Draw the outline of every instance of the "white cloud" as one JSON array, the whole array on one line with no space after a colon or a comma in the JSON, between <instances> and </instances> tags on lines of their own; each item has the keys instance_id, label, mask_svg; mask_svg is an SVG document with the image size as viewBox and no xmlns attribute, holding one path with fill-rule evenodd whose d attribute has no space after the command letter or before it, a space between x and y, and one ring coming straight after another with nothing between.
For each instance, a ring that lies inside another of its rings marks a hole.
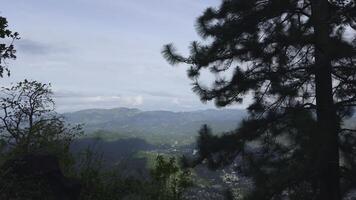
<instances>
[{"instance_id":1,"label":"white cloud","mask_svg":"<svg viewBox=\"0 0 356 200\"><path fill-rule=\"evenodd\" d=\"M79 102L86 103L104 103L109 102L116 103L129 106L135 106L142 105L144 100L142 96L83 96L65 97L57 96L56 99L60 101L67 100L73 101L78 100Z\"/></svg>"},{"instance_id":2,"label":"white cloud","mask_svg":"<svg viewBox=\"0 0 356 200\"><path fill-rule=\"evenodd\" d=\"M120 101L121 99L126 105L131 106L139 106L143 105L144 101L143 97L141 96L136 96L132 97L121 97Z\"/></svg>"},{"instance_id":3,"label":"white cloud","mask_svg":"<svg viewBox=\"0 0 356 200\"><path fill-rule=\"evenodd\" d=\"M179 99L177 98L173 98L172 101L173 105L174 104L180 105L181 103Z\"/></svg>"}]
</instances>

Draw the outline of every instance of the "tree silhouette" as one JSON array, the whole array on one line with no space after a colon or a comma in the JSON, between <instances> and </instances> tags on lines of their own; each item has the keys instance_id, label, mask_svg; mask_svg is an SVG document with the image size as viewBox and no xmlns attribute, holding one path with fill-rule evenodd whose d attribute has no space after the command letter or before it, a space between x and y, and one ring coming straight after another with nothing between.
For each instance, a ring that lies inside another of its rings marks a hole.
<instances>
[{"instance_id":1,"label":"tree silhouette","mask_svg":"<svg viewBox=\"0 0 356 200\"><path fill-rule=\"evenodd\" d=\"M205 157L217 166L230 163L239 155L244 157L242 164L249 167L239 167L244 174L253 178L256 186L255 192L251 194L250 199L279 199L284 195L296 199L309 199L338 200L351 188L355 181L349 176L354 173L355 153L354 130L345 129L342 122L352 115L352 109L356 104L355 31L356 8L354 0L223 0L219 8L208 8L197 22L197 29L204 42L193 42L190 47L190 54L187 58L178 54L172 44L165 45L163 52L164 57L172 64L185 63L190 65L188 75L193 81L193 91L197 93L203 102L214 100L216 105L220 107L242 102L246 96L253 95L253 100L248 107L251 117L242 123L239 129L220 138L209 137L217 141L211 153L204 152ZM200 75L205 70L212 72L216 78L212 85L204 85L200 80ZM251 146L255 146L255 150L251 150ZM252 140L256 145L251 145Z\"/></svg>"},{"instance_id":2,"label":"tree silhouette","mask_svg":"<svg viewBox=\"0 0 356 200\"><path fill-rule=\"evenodd\" d=\"M54 102L52 98L52 92L49 84L45 84L35 81L24 80L9 88L5 87L1 88L0 93L0 139L6 142L7 146L11 149L15 149L21 153L36 153L39 151L49 151L49 148L56 146L66 149L69 148L69 145L74 138L79 135L81 131L80 126L69 127L59 115L54 112Z\"/></svg>"},{"instance_id":3,"label":"tree silhouette","mask_svg":"<svg viewBox=\"0 0 356 200\"><path fill-rule=\"evenodd\" d=\"M19 39L19 34L8 29L8 24L7 19L1 16L0 17L0 41L1 39L0 46L0 77L3 77L5 71L9 77L10 71L7 64L6 60L11 59L15 59L16 57L15 55L16 51L13 44L14 41Z\"/></svg>"}]
</instances>

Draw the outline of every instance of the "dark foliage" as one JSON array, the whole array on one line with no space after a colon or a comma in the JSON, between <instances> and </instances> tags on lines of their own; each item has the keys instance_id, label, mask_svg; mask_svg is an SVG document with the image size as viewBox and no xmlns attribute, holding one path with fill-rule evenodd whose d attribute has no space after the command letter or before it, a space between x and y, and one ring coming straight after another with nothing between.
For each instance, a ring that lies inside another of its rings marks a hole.
<instances>
[{"instance_id":1,"label":"dark foliage","mask_svg":"<svg viewBox=\"0 0 356 200\"><path fill-rule=\"evenodd\" d=\"M75 183L65 177L63 173L67 175L72 167L74 161L69 149L72 140L80 134L81 130L79 126L71 127L64 122L54 111L54 102L52 98L52 93L49 85L40 83L36 81L29 81L25 80L9 88L4 87L1 89L0 108L0 140L3 146L0 152L0 199L12 199L16 200L27 199L78 199L80 190Z\"/></svg>"},{"instance_id":2,"label":"dark foliage","mask_svg":"<svg viewBox=\"0 0 356 200\"><path fill-rule=\"evenodd\" d=\"M7 64L6 60L11 59L15 59L16 57L15 55L16 51L13 44L14 41L19 39L19 34L8 29L8 24L7 19L1 16L0 17L0 77L3 77L5 71L8 76L10 75L10 71Z\"/></svg>"},{"instance_id":3,"label":"dark foliage","mask_svg":"<svg viewBox=\"0 0 356 200\"><path fill-rule=\"evenodd\" d=\"M221 137L213 136L206 127L202 128L198 143L200 151L199 161L207 160L211 167L219 167L238 161L240 172L254 180L255 187L248 199L280 199L284 196L290 199L339 199L355 186L354 182L355 144L354 130L344 129L343 120L351 116L356 100L355 34L351 31L355 26L355 2L343 0L330 1L326 0L224 0L218 8L208 8L197 21L197 30L205 42L193 42L190 47L190 55L186 57L177 54L172 44L164 46L163 56L172 64L185 63L190 65L188 75L193 81L193 91L197 93L203 102L214 100L216 105L220 107L242 102L246 96L252 95L253 99L248 108L251 116L241 124L241 128ZM200 75L204 70L208 70L215 75L216 79L211 85L204 85L200 80Z\"/></svg>"},{"instance_id":4,"label":"dark foliage","mask_svg":"<svg viewBox=\"0 0 356 200\"><path fill-rule=\"evenodd\" d=\"M68 149L71 141L81 133L81 127L79 126L71 127L66 124L63 119L56 114L54 110L54 103L51 89L49 84L45 84L35 81L24 80L11 87L2 87L0 90L0 140L5 141L7 146L11 149L24 153L44 151L48 153L50 145L52 147L56 146L62 149Z\"/></svg>"},{"instance_id":5,"label":"dark foliage","mask_svg":"<svg viewBox=\"0 0 356 200\"><path fill-rule=\"evenodd\" d=\"M102 156L96 152L88 149L82 153L84 153L79 162L80 165L77 176L82 184L82 189L80 199L87 200L94 199L107 200L130 199L161 200L179 200L183 199L183 192L192 185L190 170L183 170L178 167L176 160L172 157L167 160L161 156L157 156L155 166L151 171L150 177L147 179L140 177L125 176L124 172L119 167L117 168L104 169Z\"/></svg>"},{"instance_id":6,"label":"dark foliage","mask_svg":"<svg viewBox=\"0 0 356 200\"><path fill-rule=\"evenodd\" d=\"M81 186L78 180L68 178L63 175L57 157L50 155L35 155L27 154L29 155L21 156L8 160L0 167L0 173L1 177L0 182L0 192L1 190L0 198L6 200L40 200L44 199L57 200L78 200Z\"/></svg>"}]
</instances>

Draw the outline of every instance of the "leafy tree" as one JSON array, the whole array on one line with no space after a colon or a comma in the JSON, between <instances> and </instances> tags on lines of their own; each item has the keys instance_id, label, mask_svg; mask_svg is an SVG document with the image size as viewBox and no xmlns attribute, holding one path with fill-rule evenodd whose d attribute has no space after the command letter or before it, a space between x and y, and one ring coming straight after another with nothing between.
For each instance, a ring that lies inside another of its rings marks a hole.
<instances>
[{"instance_id":1,"label":"leafy tree","mask_svg":"<svg viewBox=\"0 0 356 200\"><path fill-rule=\"evenodd\" d=\"M309 199L338 200L351 189L355 187L355 146L354 130L344 128L343 121L352 115L352 109L356 104L355 31L355 2L351 0L223 0L219 8L208 8L197 21L197 30L205 42L193 42L190 47L190 55L186 57L177 54L172 44L165 45L163 52L164 57L172 64L185 63L189 65L188 75L193 81L193 91L197 93L203 102L214 100L217 106L222 107L237 103L242 103L245 97L252 95L253 99L248 108L250 117L242 123L240 128L221 137L211 137L207 134L201 136L201 160L208 159L212 165L217 167L234 162L237 156L242 156L240 171L247 176L252 177L255 183L255 190L248 199L279 199L285 196L296 199ZM211 85L204 85L200 79L201 72L208 70L217 77Z\"/></svg>"},{"instance_id":2,"label":"leafy tree","mask_svg":"<svg viewBox=\"0 0 356 200\"><path fill-rule=\"evenodd\" d=\"M59 117L54 111L54 102L52 98L52 92L49 84L45 84L35 81L24 80L9 88L3 87L0 92L1 93L0 102L0 131L0 138L5 141L8 147L26 153L35 153L39 151L44 151L55 150L55 147L63 148L67 151L71 142L80 132L80 126L70 127L65 124L64 120Z\"/></svg>"},{"instance_id":3,"label":"leafy tree","mask_svg":"<svg viewBox=\"0 0 356 200\"><path fill-rule=\"evenodd\" d=\"M67 174L71 172L74 162L70 149L70 145L74 138L80 134L81 130L80 126L71 127L64 122L54 111L54 102L52 98L52 92L49 84L45 84L35 81L24 80L11 87L2 87L0 91L0 139L2 147L0 163L0 184L1 198L8 199L44 199L59 199L61 194L60 190L67 188L63 184L68 184L76 187L70 179L66 179L62 173Z\"/></svg>"},{"instance_id":4,"label":"leafy tree","mask_svg":"<svg viewBox=\"0 0 356 200\"><path fill-rule=\"evenodd\" d=\"M159 155L156 159L156 163L154 169L152 169L151 173L153 180L153 184L155 184L157 189L155 190L158 194L154 194L152 199L157 198L155 199L162 200L178 200L182 199L184 190L192 185L191 175L189 170L181 170L177 165L175 157L170 157L167 161L163 156Z\"/></svg>"},{"instance_id":5,"label":"leafy tree","mask_svg":"<svg viewBox=\"0 0 356 200\"><path fill-rule=\"evenodd\" d=\"M93 149L89 148L80 156L79 165L77 176L82 184L82 187L80 199L90 200L91 199L109 200L124 199L136 199L159 200L178 200L183 199L183 193L185 189L192 185L190 171L186 170L182 170L178 167L175 159L173 158L166 159L162 156L157 156L155 166L151 172L151 176L149 180L144 179L143 177L138 178L123 176L120 172L120 168L111 168L105 169L102 164L103 160L100 154Z\"/></svg>"},{"instance_id":6,"label":"leafy tree","mask_svg":"<svg viewBox=\"0 0 356 200\"><path fill-rule=\"evenodd\" d=\"M1 39L0 46L0 78L1 76L2 78L5 71L9 77L10 73L6 60L11 59L15 59L16 57L15 55L16 51L13 44L14 41L19 39L19 34L8 29L8 24L7 19L1 16L0 17L0 41Z\"/></svg>"}]
</instances>

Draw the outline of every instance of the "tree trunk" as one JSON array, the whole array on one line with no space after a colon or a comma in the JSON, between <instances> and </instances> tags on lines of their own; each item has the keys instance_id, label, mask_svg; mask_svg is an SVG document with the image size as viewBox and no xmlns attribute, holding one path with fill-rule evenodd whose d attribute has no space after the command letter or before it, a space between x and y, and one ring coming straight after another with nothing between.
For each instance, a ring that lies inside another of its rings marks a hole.
<instances>
[{"instance_id":1,"label":"tree trunk","mask_svg":"<svg viewBox=\"0 0 356 200\"><path fill-rule=\"evenodd\" d=\"M341 200L340 190L339 169L338 133L339 126L337 120L337 116L333 98L332 79L331 71L332 71L331 61L329 57L328 48L330 38L329 9L329 4L328 0L312 0L312 18L314 26L315 40L315 79L316 95L317 117L318 127L316 144L318 158L316 159L317 179L319 190L317 196L317 200Z\"/></svg>"}]
</instances>

